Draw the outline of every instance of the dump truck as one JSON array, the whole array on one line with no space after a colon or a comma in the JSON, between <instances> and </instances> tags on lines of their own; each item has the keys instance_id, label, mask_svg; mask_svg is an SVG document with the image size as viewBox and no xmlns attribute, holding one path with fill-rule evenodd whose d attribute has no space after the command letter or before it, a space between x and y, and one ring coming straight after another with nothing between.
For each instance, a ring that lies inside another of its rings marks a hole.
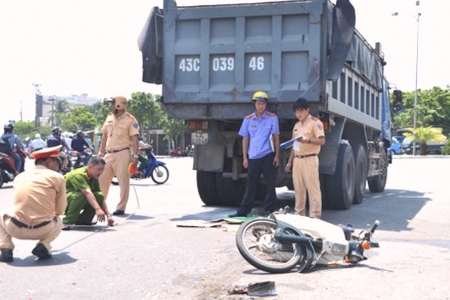
<instances>
[{"instance_id":1,"label":"dump truck","mask_svg":"<svg viewBox=\"0 0 450 300\"><path fill-rule=\"evenodd\" d=\"M319 168L323 207L345 210L363 201L367 183L370 192L377 193L384 191L388 175L391 117L389 103L389 85L384 75L385 60L380 42L372 46L355 28L355 11L349 0L337 0L335 4L327 0L287 1L178 7L175 0L164 0L163 8L153 7L138 40L143 59L143 82L162 85L161 105L170 118L184 120L191 133L191 142L195 145L193 168L196 172L199 197L207 205L239 206L245 189L247 170L243 167L242 139L238 134L243 118L255 110L251 98L254 91L262 90L269 94L268 110L275 113L279 119L281 142L291 139L292 129L297 120L293 111L293 103L301 96L309 101L311 114L322 120L327 141L319 153ZM275 186L293 189L292 176L279 167ZM290 148L280 152L280 165L284 166L288 160ZM264 185L264 177L259 184Z\"/></svg>"}]
</instances>

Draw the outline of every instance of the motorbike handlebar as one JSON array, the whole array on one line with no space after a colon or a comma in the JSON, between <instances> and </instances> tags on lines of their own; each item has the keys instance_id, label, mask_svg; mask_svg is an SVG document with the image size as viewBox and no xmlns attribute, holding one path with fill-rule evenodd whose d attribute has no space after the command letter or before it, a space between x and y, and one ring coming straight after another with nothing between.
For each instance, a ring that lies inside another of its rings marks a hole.
<instances>
[{"instance_id":1,"label":"motorbike handlebar","mask_svg":"<svg viewBox=\"0 0 450 300\"><path fill-rule=\"evenodd\" d=\"M371 230L370 229L371 234L373 234L377 228L380 223L380 221L378 220L376 220Z\"/></svg>"}]
</instances>

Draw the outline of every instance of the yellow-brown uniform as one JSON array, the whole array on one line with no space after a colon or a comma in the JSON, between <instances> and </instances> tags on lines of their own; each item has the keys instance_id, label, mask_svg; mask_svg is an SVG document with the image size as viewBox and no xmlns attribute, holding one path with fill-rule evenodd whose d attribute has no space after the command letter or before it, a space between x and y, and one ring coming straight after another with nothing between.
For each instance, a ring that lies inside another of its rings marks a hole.
<instances>
[{"instance_id":1,"label":"yellow-brown uniform","mask_svg":"<svg viewBox=\"0 0 450 300\"><path fill-rule=\"evenodd\" d=\"M295 194L295 213L304 216L306 211L306 191L308 192L309 200L309 216L321 219L322 203L319 176L319 161L318 156L321 146L307 143L302 143L294 142L294 155L292 175ZM318 119L309 115L304 123L298 121L294 126L292 133L292 138L301 137L305 139L325 137L322 122Z\"/></svg>"},{"instance_id":2,"label":"yellow-brown uniform","mask_svg":"<svg viewBox=\"0 0 450 300\"><path fill-rule=\"evenodd\" d=\"M106 202L106 200L113 177L116 176L120 187L120 200L117 206L117 210L124 211L128 202L130 182L130 176L128 168L131 161L131 154L130 149L131 141L131 137L135 135L139 135L139 126L137 121L134 116L127 112L116 118L113 113L109 113L102 127L103 134L107 137L105 150L108 151L104 157L106 164L105 169L99 179L100 186Z\"/></svg>"}]
</instances>

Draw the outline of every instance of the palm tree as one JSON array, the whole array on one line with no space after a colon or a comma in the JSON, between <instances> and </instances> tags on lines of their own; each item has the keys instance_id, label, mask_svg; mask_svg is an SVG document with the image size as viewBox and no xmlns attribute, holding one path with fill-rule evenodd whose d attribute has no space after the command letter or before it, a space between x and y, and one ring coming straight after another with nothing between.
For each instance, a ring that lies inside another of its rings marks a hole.
<instances>
[{"instance_id":1,"label":"palm tree","mask_svg":"<svg viewBox=\"0 0 450 300\"><path fill-rule=\"evenodd\" d=\"M55 101L55 105L53 113L55 114L55 125L57 126L61 126L63 120L64 120L66 113L68 113L70 110L70 103L66 100L58 100L60 101Z\"/></svg>"},{"instance_id":2,"label":"palm tree","mask_svg":"<svg viewBox=\"0 0 450 300\"><path fill-rule=\"evenodd\" d=\"M420 127L415 130L415 133L413 128L408 128L412 133L404 133L405 136L411 136L411 143L416 138L416 142L420 143L420 151L419 155L426 155L428 150L427 143L431 141L436 142L443 143L446 139L445 135L442 134L443 129L430 126L428 127Z\"/></svg>"}]
</instances>

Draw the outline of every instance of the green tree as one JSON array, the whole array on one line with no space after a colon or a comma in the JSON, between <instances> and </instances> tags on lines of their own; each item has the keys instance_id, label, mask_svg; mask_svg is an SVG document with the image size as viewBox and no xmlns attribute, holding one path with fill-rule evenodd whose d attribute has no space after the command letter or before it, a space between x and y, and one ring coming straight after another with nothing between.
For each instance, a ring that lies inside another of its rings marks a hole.
<instances>
[{"instance_id":1,"label":"green tree","mask_svg":"<svg viewBox=\"0 0 450 300\"><path fill-rule=\"evenodd\" d=\"M160 104L156 101L160 98L160 96L156 96L150 93L136 92L132 94L130 101L128 101L127 110L129 112L138 120L140 127L141 133L146 132L151 129L161 128L162 122L167 115L161 108Z\"/></svg>"},{"instance_id":2,"label":"green tree","mask_svg":"<svg viewBox=\"0 0 450 300\"><path fill-rule=\"evenodd\" d=\"M170 145L173 147L179 136L183 134L187 129L187 127L184 123L184 120L180 120L170 119L166 117L165 117L162 123L162 128L164 131L166 135L163 140L168 140L170 141Z\"/></svg>"},{"instance_id":3,"label":"green tree","mask_svg":"<svg viewBox=\"0 0 450 300\"><path fill-rule=\"evenodd\" d=\"M444 90L438 87L435 87L429 90L418 90L416 128L421 127L429 127L427 126L439 127L443 129L443 134L450 134L450 118L447 117L450 115L450 90L448 89ZM413 127L414 113L415 91L411 92L403 92L403 103L404 108L402 113L394 115L393 122L395 129Z\"/></svg>"},{"instance_id":4,"label":"green tree","mask_svg":"<svg viewBox=\"0 0 450 300\"><path fill-rule=\"evenodd\" d=\"M97 121L97 125L100 129L101 128L105 120L107 115L110 111L110 107L109 103L105 103L106 98L105 100L104 98L103 101L95 103L95 104L89 106L89 111L93 114Z\"/></svg>"},{"instance_id":5,"label":"green tree","mask_svg":"<svg viewBox=\"0 0 450 300\"><path fill-rule=\"evenodd\" d=\"M53 125L61 127L63 123L63 121L66 115L70 110L70 106L69 102L66 101L68 100L61 100L57 101L54 101L53 110L51 110L51 120L51 124L55 124Z\"/></svg>"},{"instance_id":6,"label":"green tree","mask_svg":"<svg viewBox=\"0 0 450 300\"><path fill-rule=\"evenodd\" d=\"M442 134L442 128L437 128L430 126L428 127L420 127L415 129L415 132L413 128L408 128L408 129L415 134L408 133L404 133L404 135L408 137L409 136L411 137L411 141L415 140L420 143L420 155L426 155L427 151L427 142L432 141L436 142L443 143L446 139L445 135Z\"/></svg>"},{"instance_id":7,"label":"green tree","mask_svg":"<svg viewBox=\"0 0 450 300\"><path fill-rule=\"evenodd\" d=\"M77 130L81 130L85 131L88 130L92 130L97 126L97 121L95 117L91 112L88 106L77 106L72 109L66 113L63 124L65 129L69 131L74 132Z\"/></svg>"},{"instance_id":8,"label":"green tree","mask_svg":"<svg viewBox=\"0 0 450 300\"><path fill-rule=\"evenodd\" d=\"M22 137L30 135L35 129L34 125L34 121L19 121L14 123L14 133L20 137Z\"/></svg>"}]
</instances>

